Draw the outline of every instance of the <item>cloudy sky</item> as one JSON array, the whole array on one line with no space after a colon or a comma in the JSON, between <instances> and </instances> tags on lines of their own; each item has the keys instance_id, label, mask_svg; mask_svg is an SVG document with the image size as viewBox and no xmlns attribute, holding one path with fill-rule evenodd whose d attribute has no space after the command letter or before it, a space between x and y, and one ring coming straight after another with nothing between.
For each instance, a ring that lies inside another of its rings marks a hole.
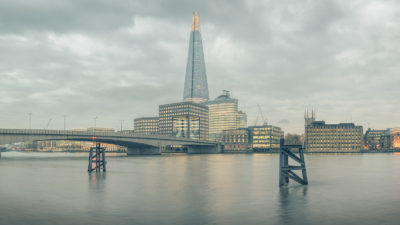
<instances>
[{"instance_id":1,"label":"cloudy sky","mask_svg":"<svg viewBox=\"0 0 400 225\"><path fill-rule=\"evenodd\" d=\"M287 132L302 133L304 129L304 108L316 108L317 118L329 122L352 122L377 129L400 126L399 110L400 56L400 1L346 0L287 0L275 1L259 0L239 1L225 0L192 2L184 0L147 1L131 0L96 1L48 0L0 0L0 127L15 128L25 128L29 126L28 113L32 112L32 128L63 129L63 115L67 115L67 129L94 126L94 117L98 117L96 126L118 128L123 119L123 129L132 129L133 117L157 116L159 104L177 102L182 100L191 18L193 12L199 10L210 95L213 99L224 90L230 90L232 95L239 100L240 108L247 112L249 125L255 125L259 103L270 124L281 126Z\"/></svg>"}]
</instances>

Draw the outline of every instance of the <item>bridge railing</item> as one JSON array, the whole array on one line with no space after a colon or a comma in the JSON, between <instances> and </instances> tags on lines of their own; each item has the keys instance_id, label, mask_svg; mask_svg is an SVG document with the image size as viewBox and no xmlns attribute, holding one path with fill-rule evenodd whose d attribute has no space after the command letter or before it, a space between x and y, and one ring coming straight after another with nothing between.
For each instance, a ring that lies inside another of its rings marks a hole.
<instances>
[{"instance_id":1,"label":"bridge railing","mask_svg":"<svg viewBox=\"0 0 400 225\"><path fill-rule=\"evenodd\" d=\"M0 129L0 134L17 135L45 135L68 136L84 136L113 137L118 138L129 137L149 139L173 140L182 141L187 141L196 143L215 143L212 141L191 139L175 137L156 135L148 135L130 134L115 132L104 132L84 131L62 130L57 130L35 129Z\"/></svg>"}]
</instances>

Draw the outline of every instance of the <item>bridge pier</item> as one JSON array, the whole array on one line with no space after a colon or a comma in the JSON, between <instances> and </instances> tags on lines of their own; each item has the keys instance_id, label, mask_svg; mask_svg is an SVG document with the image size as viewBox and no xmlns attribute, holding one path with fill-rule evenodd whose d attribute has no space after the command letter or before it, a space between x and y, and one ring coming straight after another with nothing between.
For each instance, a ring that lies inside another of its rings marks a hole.
<instances>
[{"instance_id":1,"label":"bridge pier","mask_svg":"<svg viewBox=\"0 0 400 225\"><path fill-rule=\"evenodd\" d=\"M144 147L127 147L127 155L159 155L161 154L161 150L160 147L148 146Z\"/></svg>"},{"instance_id":2,"label":"bridge pier","mask_svg":"<svg viewBox=\"0 0 400 225\"><path fill-rule=\"evenodd\" d=\"M211 154L220 153L222 152L221 145L217 144L219 145L205 146L187 146L187 152L190 154Z\"/></svg>"}]
</instances>

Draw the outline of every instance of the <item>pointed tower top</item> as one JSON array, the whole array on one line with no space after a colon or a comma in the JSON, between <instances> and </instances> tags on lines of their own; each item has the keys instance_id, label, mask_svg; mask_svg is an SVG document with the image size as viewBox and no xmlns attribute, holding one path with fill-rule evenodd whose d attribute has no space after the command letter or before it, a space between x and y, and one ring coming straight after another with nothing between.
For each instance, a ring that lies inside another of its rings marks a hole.
<instances>
[{"instance_id":1,"label":"pointed tower top","mask_svg":"<svg viewBox=\"0 0 400 225\"><path fill-rule=\"evenodd\" d=\"M201 32L200 25L199 17L199 13L198 12L194 12L192 18L191 32L196 31L197 31Z\"/></svg>"},{"instance_id":2,"label":"pointed tower top","mask_svg":"<svg viewBox=\"0 0 400 225\"><path fill-rule=\"evenodd\" d=\"M200 102L207 101L209 98L208 86L207 79L205 62L204 57L202 41L200 29L199 16L198 12L194 12L192 19L188 53L184 89L183 97L184 101Z\"/></svg>"}]
</instances>

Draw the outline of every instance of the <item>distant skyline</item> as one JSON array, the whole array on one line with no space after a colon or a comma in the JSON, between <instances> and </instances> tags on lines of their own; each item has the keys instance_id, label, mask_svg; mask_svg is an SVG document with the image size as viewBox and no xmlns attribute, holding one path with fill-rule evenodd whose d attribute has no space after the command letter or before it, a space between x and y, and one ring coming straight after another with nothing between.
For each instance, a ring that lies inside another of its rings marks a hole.
<instances>
[{"instance_id":1,"label":"distant skyline","mask_svg":"<svg viewBox=\"0 0 400 225\"><path fill-rule=\"evenodd\" d=\"M304 133L304 110L314 108L317 120L324 120L328 123L351 122L377 129L400 126L398 97L400 78L400 2L367 0L305 1L203 1L196 3L181 0L161 1L45 1L41 0L27 1L3 0L0 5L0 128L28 128L30 111L32 115L32 128L44 129L49 122L48 129L64 129L64 115L67 115L67 129L93 127L95 118L98 127L109 127L120 130L120 120L124 120L122 129L133 129L133 118L145 116L158 116L158 105L182 101L192 14L195 10L200 13L203 44L210 99L214 99L224 90L230 90L232 97L239 99L239 106L248 114L248 125L254 125L260 105L270 124L282 127L285 133Z\"/></svg>"}]
</instances>

